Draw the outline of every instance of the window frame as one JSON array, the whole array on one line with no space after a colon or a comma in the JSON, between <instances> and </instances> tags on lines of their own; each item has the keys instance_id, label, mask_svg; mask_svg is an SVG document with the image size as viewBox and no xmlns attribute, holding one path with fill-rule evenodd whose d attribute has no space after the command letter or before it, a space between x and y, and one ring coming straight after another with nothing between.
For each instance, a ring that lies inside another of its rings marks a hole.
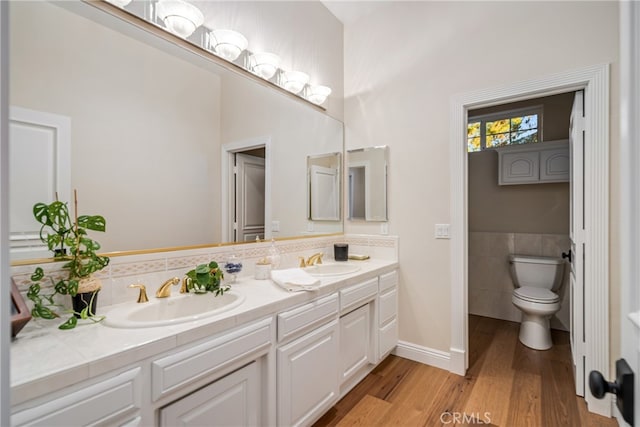
<instances>
[{"instance_id":1,"label":"window frame","mask_svg":"<svg viewBox=\"0 0 640 427\"><path fill-rule=\"evenodd\" d=\"M499 147L486 147L486 123L493 121L507 119L511 119L515 117L520 117L534 114L538 114L538 125L537 129L538 139L538 143L543 141L543 136L542 132L543 124L543 104L527 107L519 108L499 111L499 112L476 115L468 115L467 122L467 133L468 131L469 123L480 122L480 150L476 151L469 151L469 137L467 137L467 152L470 153L481 152L487 149L493 149ZM525 145L527 144L508 144L504 146Z\"/></svg>"}]
</instances>

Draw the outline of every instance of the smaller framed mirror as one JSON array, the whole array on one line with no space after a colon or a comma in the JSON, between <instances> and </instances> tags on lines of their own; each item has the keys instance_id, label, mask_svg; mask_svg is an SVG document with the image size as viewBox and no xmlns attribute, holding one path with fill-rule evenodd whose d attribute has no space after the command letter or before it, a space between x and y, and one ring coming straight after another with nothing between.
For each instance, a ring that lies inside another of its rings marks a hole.
<instances>
[{"instance_id":1,"label":"smaller framed mirror","mask_svg":"<svg viewBox=\"0 0 640 427\"><path fill-rule=\"evenodd\" d=\"M341 221L341 188L342 184L341 175L341 154L340 152L326 154L307 156L308 196L308 219L314 221Z\"/></svg>"},{"instance_id":2,"label":"smaller framed mirror","mask_svg":"<svg viewBox=\"0 0 640 427\"><path fill-rule=\"evenodd\" d=\"M378 221L383 222L388 221L387 206L387 176L389 147L385 146L348 150L347 154L348 176L348 220Z\"/></svg>"}]
</instances>

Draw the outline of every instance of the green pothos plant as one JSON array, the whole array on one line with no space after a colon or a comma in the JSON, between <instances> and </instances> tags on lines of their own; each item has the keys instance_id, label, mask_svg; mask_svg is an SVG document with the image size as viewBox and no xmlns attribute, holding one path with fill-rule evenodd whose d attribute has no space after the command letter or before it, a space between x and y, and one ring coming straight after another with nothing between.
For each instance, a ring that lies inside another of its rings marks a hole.
<instances>
[{"instance_id":1,"label":"green pothos plant","mask_svg":"<svg viewBox=\"0 0 640 427\"><path fill-rule=\"evenodd\" d=\"M230 285L222 286L220 284L223 277L223 273L216 261L212 261L207 264L202 264L186 273L186 280L187 288L189 292L201 293L212 292L217 296L221 295L230 289Z\"/></svg>"},{"instance_id":2,"label":"green pothos plant","mask_svg":"<svg viewBox=\"0 0 640 427\"><path fill-rule=\"evenodd\" d=\"M56 295L68 295L73 296L83 292L82 285L87 282L92 274L105 268L111 260L107 257L98 255L96 251L100 250L100 244L88 236L87 230L104 232L106 228L106 222L103 216L97 215L90 216L86 215L78 216L77 196L75 201L74 218L71 217L67 203L55 201L50 204L40 203L35 204L33 210L34 218L41 224L40 238L54 255L54 259L65 261L62 267L67 273L65 277L55 280L51 276L45 276L42 267L37 267L31 277L32 282L27 293L27 298L33 302L32 317L46 319L55 319L61 317L61 312L72 315L58 327L62 329L72 329L77 325L78 319L86 319L96 322L103 320L104 316L95 316L89 310L90 304L79 312L64 309L62 305L56 302ZM52 287L43 286L43 280L50 280ZM94 288L93 299L98 289Z\"/></svg>"}]
</instances>

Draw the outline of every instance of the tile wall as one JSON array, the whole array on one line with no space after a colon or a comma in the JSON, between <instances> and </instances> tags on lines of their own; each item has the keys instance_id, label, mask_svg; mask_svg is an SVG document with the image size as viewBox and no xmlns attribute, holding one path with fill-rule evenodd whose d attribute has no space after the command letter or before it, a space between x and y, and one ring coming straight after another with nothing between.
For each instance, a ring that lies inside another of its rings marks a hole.
<instances>
[{"instance_id":1,"label":"tile wall","mask_svg":"<svg viewBox=\"0 0 640 427\"><path fill-rule=\"evenodd\" d=\"M513 286L509 270L508 257L511 254L560 257L563 251L566 252L570 246L569 235L553 234L506 233L480 232L469 232L469 282L468 286L469 304L469 313L494 318L517 322L521 322L521 313L511 302ZM569 331L569 296L568 283L569 273L567 264L565 271L564 282L560 291L561 301L561 309L551 320L551 328Z\"/></svg>"},{"instance_id":2,"label":"tile wall","mask_svg":"<svg viewBox=\"0 0 640 427\"><path fill-rule=\"evenodd\" d=\"M185 273L199 264L207 263L213 260L221 263L233 253L242 259L244 268L238 277L253 277L255 264L257 260L268 255L271 242L262 242L231 246L225 246L111 257L109 266L96 275L101 278L103 286L99 294L99 308L128 301L135 301L139 290L128 288L129 284L138 282L146 284L148 295L152 295L163 282L174 276L183 277ZM300 255L306 257L318 252L324 252L324 260L333 260L333 244L338 242L349 243L349 253L367 254L373 258L398 260L398 238L394 236L354 235L335 235L319 237L287 240L275 242L281 254L280 268L298 267ZM23 265L11 267L11 275L21 292L25 293L30 284L30 277L37 265ZM60 263L46 263L39 265L45 270L45 274L55 279L65 273L60 268Z\"/></svg>"}]
</instances>

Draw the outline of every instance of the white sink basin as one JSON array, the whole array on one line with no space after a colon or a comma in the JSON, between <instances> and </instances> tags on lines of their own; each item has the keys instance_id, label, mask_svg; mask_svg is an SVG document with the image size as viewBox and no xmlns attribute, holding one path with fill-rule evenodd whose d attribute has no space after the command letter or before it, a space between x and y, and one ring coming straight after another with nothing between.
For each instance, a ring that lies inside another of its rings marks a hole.
<instances>
[{"instance_id":1,"label":"white sink basin","mask_svg":"<svg viewBox=\"0 0 640 427\"><path fill-rule=\"evenodd\" d=\"M312 266L305 268L305 271L313 276L335 276L353 273L361 269L359 266L351 264L332 263L330 264L320 264Z\"/></svg>"},{"instance_id":2,"label":"white sink basin","mask_svg":"<svg viewBox=\"0 0 640 427\"><path fill-rule=\"evenodd\" d=\"M106 313L105 325L118 328L142 328L169 325L192 321L216 315L235 308L244 301L245 297L228 290L224 295L215 297L213 293L176 295L166 298L152 298L146 303L129 303L123 304Z\"/></svg>"}]
</instances>

